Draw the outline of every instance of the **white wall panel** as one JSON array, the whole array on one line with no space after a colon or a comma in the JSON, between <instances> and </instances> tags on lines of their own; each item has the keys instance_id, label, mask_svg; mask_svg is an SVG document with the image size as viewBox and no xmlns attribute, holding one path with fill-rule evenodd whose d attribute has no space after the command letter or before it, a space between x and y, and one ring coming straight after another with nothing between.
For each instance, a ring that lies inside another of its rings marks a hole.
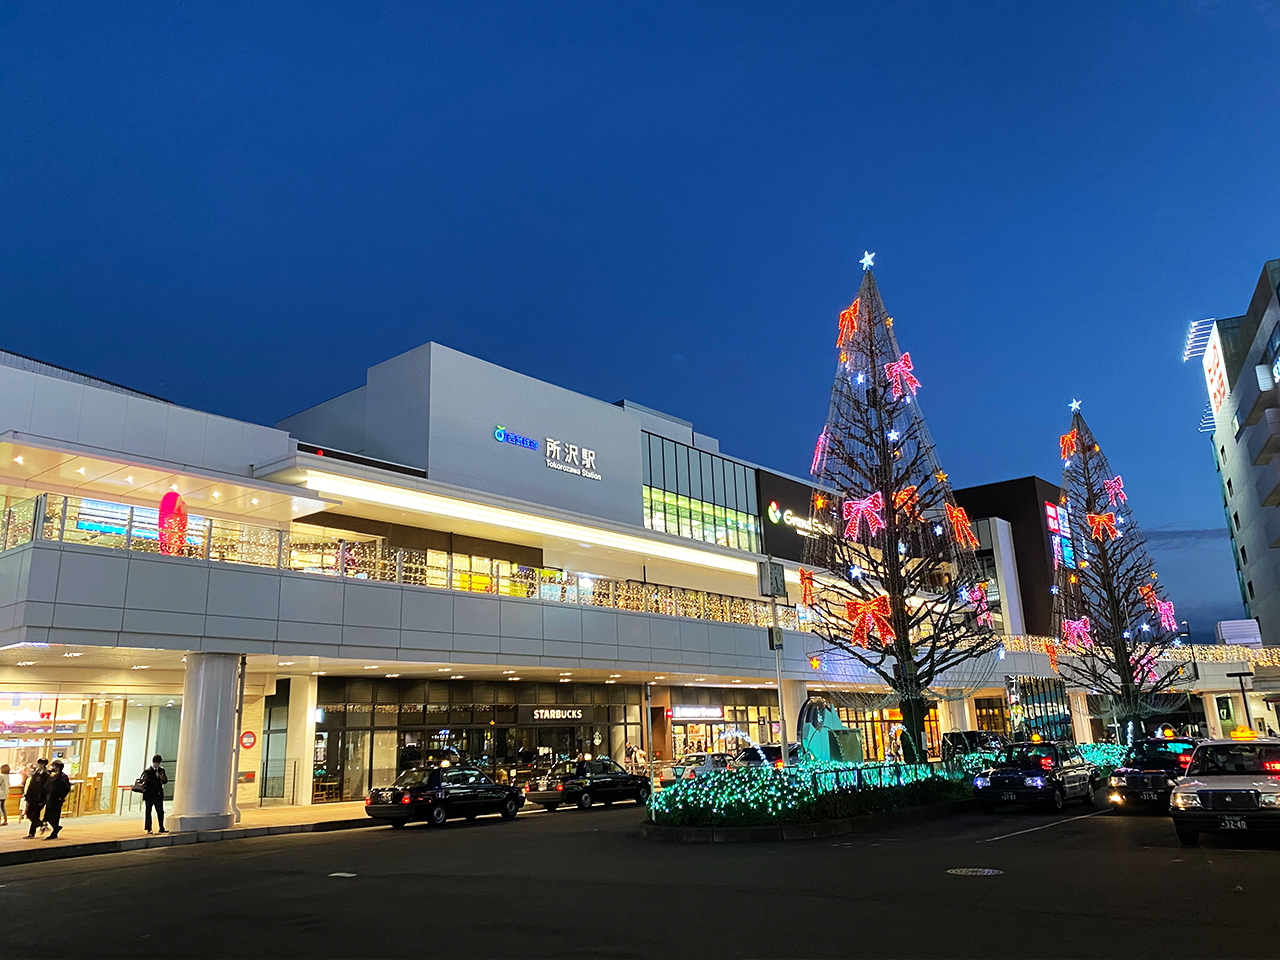
<instances>
[{"instance_id":1,"label":"white wall panel","mask_svg":"<svg viewBox=\"0 0 1280 960\"><path fill-rule=\"evenodd\" d=\"M204 562L169 559L141 559L135 554L129 563L128 588L125 604L127 608L190 613L203 615L207 607L209 568Z\"/></svg>"}]
</instances>

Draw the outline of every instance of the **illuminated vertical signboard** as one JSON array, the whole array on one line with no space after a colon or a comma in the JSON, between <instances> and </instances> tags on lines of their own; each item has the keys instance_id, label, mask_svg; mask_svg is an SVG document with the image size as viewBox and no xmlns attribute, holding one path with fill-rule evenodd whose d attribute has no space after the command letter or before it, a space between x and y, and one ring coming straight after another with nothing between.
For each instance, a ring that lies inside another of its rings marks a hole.
<instances>
[{"instance_id":1,"label":"illuminated vertical signboard","mask_svg":"<svg viewBox=\"0 0 1280 960\"><path fill-rule=\"evenodd\" d=\"M1202 359L1204 372L1212 409L1216 417L1227 397L1229 392L1224 356L1219 329L1216 322L1213 326L1209 341Z\"/></svg>"},{"instance_id":2,"label":"illuminated vertical signboard","mask_svg":"<svg viewBox=\"0 0 1280 960\"><path fill-rule=\"evenodd\" d=\"M1044 501L1046 523L1050 533L1055 568L1061 564L1074 569L1076 565L1074 550L1070 537L1071 531L1067 504L1056 504Z\"/></svg>"}]
</instances>

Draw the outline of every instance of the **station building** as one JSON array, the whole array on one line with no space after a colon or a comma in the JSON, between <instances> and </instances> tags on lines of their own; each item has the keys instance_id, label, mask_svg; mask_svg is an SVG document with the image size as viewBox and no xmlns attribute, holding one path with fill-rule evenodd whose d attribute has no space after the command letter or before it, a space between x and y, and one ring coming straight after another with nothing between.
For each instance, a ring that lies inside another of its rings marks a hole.
<instances>
[{"instance_id":1,"label":"station building","mask_svg":"<svg viewBox=\"0 0 1280 960\"><path fill-rule=\"evenodd\" d=\"M0 757L17 771L40 756L65 758L75 786L68 810L76 815L117 814L132 802L129 786L153 753L164 756L176 789L175 817L179 829L225 826L243 805L357 800L432 748L452 747L503 772L536 759L583 753L622 757L628 742L659 756L778 740L783 710L792 740L800 705L814 692L831 697L872 758L891 751L896 718L880 679L829 657L805 626L798 572L805 537L812 534L809 483L732 456L691 424L632 402L604 403L430 342L369 369L363 385L269 426L227 419L29 358L0 352ZM1034 576L1018 564L1013 523L992 512L978 524L1005 592L1002 650L949 674L927 728L932 751L946 730L1008 729L1011 693L1021 709L1085 740L1092 736L1082 692L1067 694L1046 656L1043 638L1025 635L1032 602L1011 602ZM785 638L780 678L765 634L775 612L757 593L757 563L768 554L784 563L790 594L777 610Z\"/></svg>"}]
</instances>

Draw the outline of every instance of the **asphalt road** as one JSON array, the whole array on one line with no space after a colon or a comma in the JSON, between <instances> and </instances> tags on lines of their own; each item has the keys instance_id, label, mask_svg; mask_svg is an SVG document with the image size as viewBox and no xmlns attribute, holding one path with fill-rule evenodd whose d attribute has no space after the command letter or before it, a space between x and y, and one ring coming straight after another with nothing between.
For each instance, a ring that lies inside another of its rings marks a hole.
<instances>
[{"instance_id":1,"label":"asphalt road","mask_svg":"<svg viewBox=\"0 0 1280 960\"><path fill-rule=\"evenodd\" d=\"M483 957L1263 957L1280 953L1280 848L1243 838L1204 838L1199 848L1182 848L1166 817L1120 817L1073 806L1059 816L1017 811L986 817L977 813L854 838L766 844L684 845L639 840L640 809L625 803L609 809L529 814L507 823L491 817L468 823L275 837L168 848L0 869L1 957ZM984 868L1003 872L978 876L950 874L953 868Z\"/></svg>"}]
</instances>

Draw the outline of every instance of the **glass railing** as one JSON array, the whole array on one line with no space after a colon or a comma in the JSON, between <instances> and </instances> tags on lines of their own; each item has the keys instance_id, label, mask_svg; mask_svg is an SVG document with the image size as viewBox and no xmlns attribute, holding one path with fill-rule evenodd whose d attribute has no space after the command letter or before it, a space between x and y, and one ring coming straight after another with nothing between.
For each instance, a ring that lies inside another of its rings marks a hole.
<instances>
[{"instance_id":1,"label":"glass railing","mask_svg":"<svg viewBox=\"0 0 1280 960\"><path fill-rule=\"evenodd\" d=\"M434 551L391 547L382 538L296 522L287 530L193 515L186 518L184 529L163 529L158 510L93 499L47 494L9 504L3 515L0 539L4 550L38 539L104 548L280 569L319 575L393 583L408 586L482 593L760 627L773 625L769 602L631 580L620 580ZM792 606L778 605L779 624L788 630L808 629Z\"/></svg>"}]
</instances>

